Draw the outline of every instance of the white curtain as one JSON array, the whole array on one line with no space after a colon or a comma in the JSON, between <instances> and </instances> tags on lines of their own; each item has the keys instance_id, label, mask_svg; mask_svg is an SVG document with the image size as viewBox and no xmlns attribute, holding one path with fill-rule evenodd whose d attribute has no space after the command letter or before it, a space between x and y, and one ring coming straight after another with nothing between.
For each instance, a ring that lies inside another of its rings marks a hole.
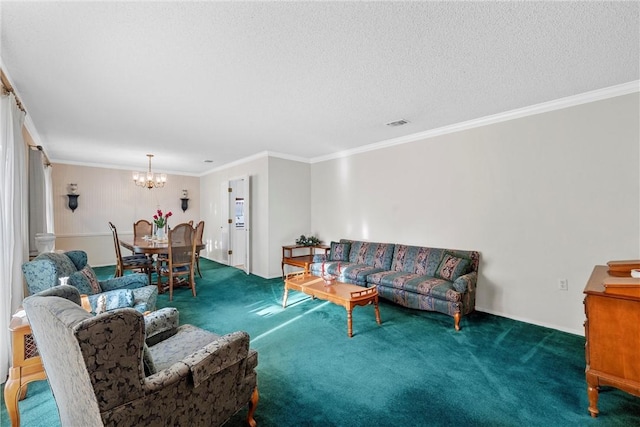
<instances>
[{"instance_id":1,"label":"white curtain","mask_svg":"<svg viewBox=\"0 0 640 427\"><path fill-rule=\"evenodd\" d=\"M10 360L10 337L8 328L12 313L20 306L24 296L21 266L28 258L28 236L27 223L28 219L27 200L27 148L22 136L22 128L25 115L18 107L14 96L1 94L0 121L0 189L0 247L0 324L0 381L4 382L7 377Z\"/></svg>"},{"instance_id":2,"label":"white curtain","mask_svg":"<svg viewBox=\"0 0 640 427\"><path fill-rule=\"evenodd\" d=\"M45 186L45 210L46 232L54 234L55 233L54 224L53 191L52 176L52 165L46 165L44 170Z\"/></svg>"}]
</instances>

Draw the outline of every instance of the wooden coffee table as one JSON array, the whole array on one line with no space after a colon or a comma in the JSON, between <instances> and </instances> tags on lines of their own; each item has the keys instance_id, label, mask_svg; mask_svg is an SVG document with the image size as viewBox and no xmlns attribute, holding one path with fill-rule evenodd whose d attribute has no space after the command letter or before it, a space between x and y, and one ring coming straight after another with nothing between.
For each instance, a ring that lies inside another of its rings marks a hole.
<instances>
[{"instance_id":1,"label":"wooden coffee table","mask_svg":"<svg viewBox=\"0 0 640 427\"><path fill-rule=\"evenodd\" d=\"M347 333L349 337L353 337L352 328L352 311L355 306L361 306L373 304L375 308L376 321L380 326L381 320L379 312L377 287L368 288L336 281L331 286L326 286L324 280L321 278L302 271L286 275L284 285L283 308L286 308L286 303L289 289L303 292L314 298L325 300L344 307L347 312Z\"/></svg>"}]
</instances>

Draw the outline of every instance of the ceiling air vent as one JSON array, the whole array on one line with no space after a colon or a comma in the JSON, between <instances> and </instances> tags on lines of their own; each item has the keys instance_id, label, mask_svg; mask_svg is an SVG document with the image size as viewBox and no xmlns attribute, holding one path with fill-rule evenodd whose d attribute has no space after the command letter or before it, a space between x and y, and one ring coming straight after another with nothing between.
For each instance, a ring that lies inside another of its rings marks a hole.
<instances>
[{"instance_id":1,"label":"ceiling air vent","mask_svg":"<svg viewBox=\"0 0 640 427\"><path fill-rule=\"evenodd\" d=\"M408 123L409 123L409 121L402 119L400 120L393 121L385 124L388 126L395 127L396 127L404 125Z\"/></svg>"}]
</instances>

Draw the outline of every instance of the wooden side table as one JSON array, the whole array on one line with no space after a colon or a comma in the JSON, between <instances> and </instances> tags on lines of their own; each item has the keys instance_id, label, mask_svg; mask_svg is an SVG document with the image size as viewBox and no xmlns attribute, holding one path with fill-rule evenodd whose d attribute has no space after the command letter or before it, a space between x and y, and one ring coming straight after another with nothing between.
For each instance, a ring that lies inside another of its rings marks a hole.
<instances>
[{"instance_id":1,"label":"wooden side table","mask_svg":"<svg viewBox=\"0 0 640 427\"><path fill-rule=\"evenodd\" d=\"M307 273L309 269L309 264L313 262L313 256L317 250L323 251L326 256L331 246L319 244L319 245L308 246L300 245L288 245L282 246L282 266L281 264L283 278L285 277L284 270L284 265L289 265L303 269Z\"/></svg>"},{"instance_id":2,"label":"wooden side table","mask_svg":"<svg viewBox=\"0 0 640 427\"><path fill-rule=\"evenodd\" d=\"M5 403L12 427L18 427L20 423L20 416L18 408L18 401L25 398L27 391L27 384L33 381L43 380L47 378L32 332L26 313L21 307L12 317L9 327L12 346L12 362L9 372L9 376L6 382L4 392ZM87 295L81 295L82 305L87 311L92 311Z\"/></svg>"},{"instance_id":3,"label":"wooden side table","mask_svg":"<svg viewBox=\"0 0 640 427\"><path fill-rule=\"evenodd\" d=\"M34 340L30 326L24 310L18 310L13 316L10 323L9 328L11 334L12 350L12 364L9 371L9 376L5 386L4 394L7 411L13 427L20 426L20 415L18 409L18 401L23 399L26 395L27 391L27 384L33 381L42 380L46 379L46 374Z\"/></svg>"}]
</instances>

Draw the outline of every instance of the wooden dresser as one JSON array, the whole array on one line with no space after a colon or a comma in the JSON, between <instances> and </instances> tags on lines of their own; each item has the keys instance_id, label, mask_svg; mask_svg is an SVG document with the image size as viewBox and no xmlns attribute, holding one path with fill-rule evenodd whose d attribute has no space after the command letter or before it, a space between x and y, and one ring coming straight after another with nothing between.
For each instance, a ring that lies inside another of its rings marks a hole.
<instances>
[{"instance_id":1,"label":"wooden dresser","mask_svg":"<svg viewBox=\"0 0 640 427\"><path fill-rule=\"evenodd\" d=\"M586 382L591 416L596 417L599 412L597 408L599 387L610 386L620 389L636 396L640 396L640 279L613 276L608 273L609 268L603 265L595 267L584 291L586 295L584 299L586 320L584 324L586 341Z\"/></svg>"}]
</instances>

